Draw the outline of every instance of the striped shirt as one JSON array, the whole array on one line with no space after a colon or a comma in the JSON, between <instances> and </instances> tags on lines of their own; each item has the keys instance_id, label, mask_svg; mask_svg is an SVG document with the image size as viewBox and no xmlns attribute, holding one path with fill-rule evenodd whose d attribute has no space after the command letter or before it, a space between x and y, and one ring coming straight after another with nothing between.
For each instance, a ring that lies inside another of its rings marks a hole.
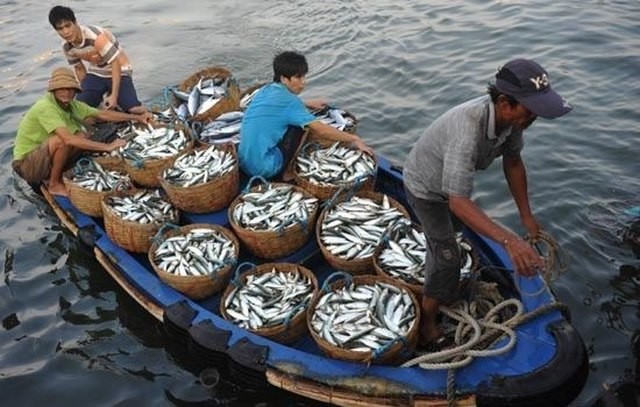
<instances>
[{"instance_id":1,"label":"striped shirt","mask_svg":"<svg viewBox=\"0 0 640 407\"><path fill-rule=\"evenodd\" d=\"M433 122L426 130L413 147L404 165L404 181L407 188L414 196L427 200L445 202L450 194L470 198L472 191L475 171L485 169L500 155L519 155L523 145L522 131L509 127L499 134L495 134L495 108L488 95L468 101L451 109Z\"/></svg>"},{"instance_id":2,"label":"striped shirt","mask_svg":"<svg viewBox=\"0 0 640 407\"><path fill-rule=\"evenodd\" d=\"M76 46L66 40L63 44L63 50L69 64L76 65L86 60L89 64L87 72L101 77L108 78L112 76L111 64L117 57L121 64L122 75L131 76L132 70L131 64L116 38L109 30L95 26L87 26L79 24L82 36L82 40L80 44Z\"/></svg>"}]
</instances>

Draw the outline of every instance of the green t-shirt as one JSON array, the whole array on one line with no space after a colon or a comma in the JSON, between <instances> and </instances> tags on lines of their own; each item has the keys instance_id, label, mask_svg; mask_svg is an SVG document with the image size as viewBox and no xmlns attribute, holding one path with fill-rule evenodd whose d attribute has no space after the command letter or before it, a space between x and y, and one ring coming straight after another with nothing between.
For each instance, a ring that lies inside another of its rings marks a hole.
<instances>
[{"instance_id":1,"label":"green t-shirt","mask_svg":"<svg viewBox=\"0 0 640 407\"><path fill-rule=\"evenodd\" d=\"M47 92L47 94L40 99L30 108L22 119L19 125L14 147L13 154L15 160L22 159L29 153L37 148L59 127L66 127L72 135L82 129L82 120L88 117L96 114L98 110L82 102L74 100L70 103L68 110L61 107L56 101L52 92Z\"/></svg>"}]
</instances>

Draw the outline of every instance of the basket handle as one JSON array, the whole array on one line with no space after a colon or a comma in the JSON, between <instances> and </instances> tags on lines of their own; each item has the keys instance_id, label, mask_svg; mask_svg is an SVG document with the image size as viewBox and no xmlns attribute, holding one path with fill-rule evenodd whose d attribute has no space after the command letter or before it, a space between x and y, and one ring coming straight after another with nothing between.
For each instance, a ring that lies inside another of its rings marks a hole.
<instances>
[{"instance_id":1,"label":"basket handle","mask_svg":"<svg viewBox=\"0 0 640 407\"><path fill-rule=\"evenodd\" d=\"M256 176L251 177L242 193L248 193L251 188L255 180L259 180L262 184L267 185L269 184L269 181L268 181L263 177L259 175L254 175Z\"/></svg>"},{"instance_id":2,"label":"basket handle","mask_svg":"<svg viewBox=\"0 0 640 407\"><path fill-rule=\"evenodd\" d=\"M406 338L403 336L399 336L387 342L372 352L368 362L370 363L377 359L385 353L395 344L401 341L403 345L403 349L408 349L408 344Z\"/></svg>"},{"instance_id":3,"label":"basket handle","mask_svg":"<svg viewBox=\"0 0 640 407\"><path fill-rule=\"evenodd\" d=\"M235 285L236 286L240 286L241 284L240 280L241 276L241 269L242 269L246 266L250 266L251 269L256 268L255 264L251 262L243 262L237 266L234 272L233 278L231 279L231 283Z\"/></svg>"},{"instance_id":4,"label":"basket handle","mask_svg":"<svg viewBox=\"0 0 640 407\"><path fill-rule=\"evenodd\" d=\"M353 279L352 275L344 272L338 271L337 271L328 276L325 280L321 289L323 292L328 293L329 291L329 284L334 280L341 277L342 278L346 280L347 280L347 284L351 284Z\"/></svg>"},{"instance_id":5,"label":"basket handle","mask_svg":"<svg viewBox=\"0 0 640 407\"><path fill-rule=\"evenodd\" d=\"M167 222L160 226L160 227L154 236L151 238L152 242L159 244L163 241L164 241L163 237L164 233L171 230L175 230L180 228L180 226L172 223L171 222Z\"/></svg>"},{"instance_id":6,"label":"basket handle","mask_svg":"<svg viewBox=\"0 0 640 407\"><path fill-rule=\"evenodd\" d=\"M81 157L75 164L73 169L74 175L79 175L80 173L89 169L96 169L94 161L87 157Z\"/></svg>"},{"instance_id":7,"label":"basket handle","mask_svg":"<svg viewBox=\"0 0 640 407\"><path fill-rule=\"evenodd\" d=\"M307 299L301 302L292 309L287 315L283 323L284 327L288 328L290 324L292 318L296 316L301 308L303 309L307 306L309 302L309 298L307 298Z\"/></svg>"}]
</instances>

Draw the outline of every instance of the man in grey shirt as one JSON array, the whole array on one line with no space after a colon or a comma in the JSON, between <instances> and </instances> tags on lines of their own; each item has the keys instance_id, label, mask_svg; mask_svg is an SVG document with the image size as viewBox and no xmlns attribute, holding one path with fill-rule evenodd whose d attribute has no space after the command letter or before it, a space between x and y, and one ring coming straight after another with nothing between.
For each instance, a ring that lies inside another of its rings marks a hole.
<instances>
[{"instance_id":1,"label":"man in grey shirt","mask_svg":"<svg viewBox=\"0 0 640 407\"><path fill-rule=\"evenodd\" d=\"M423 319L421 323L420 336L423 345L436 342L442 335L435 321L440 303L449 303L455 300L460 276L461 256L455 237L458 219L476 232L501 243L509 254L517 272L525 276L533 276L543 264L542 259L526 241L494 221L470 199L475 172L487 168L497 157L502 156L505 178L519 211L522 223L533 237L538 234L540 226L531 211L528 197L526 172L520 153L523 146L523 130L529 127L538 116L551 119L567 114L573 108L551 88L547 72L533 60L515 59L503 66L496 75L496 82L488 87L489 95L472 100L452 108L432 123L412 148L404 167L404 181L408 201L419 220L426 235L430 250L427 260L424 293L421 304Z\"/></svg>"}]
</instances>

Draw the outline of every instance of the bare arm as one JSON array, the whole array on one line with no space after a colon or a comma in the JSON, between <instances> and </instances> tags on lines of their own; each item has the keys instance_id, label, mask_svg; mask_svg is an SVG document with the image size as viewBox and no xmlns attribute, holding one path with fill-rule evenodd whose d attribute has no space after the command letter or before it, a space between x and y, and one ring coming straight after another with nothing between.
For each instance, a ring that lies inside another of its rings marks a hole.
<instances>
[{"instance_id":1,"label":"bare arm","mask_svg":"<svg viewBox=\"0 0 640 407\"><path fill-rule=\"evenodd\" d=\"M119 58L115 57L111 63L112 75L112 88L111 93L107 99L105 105L107 109L114 109L117 105L119 94L122 73L121 68L121 64Z\"/></svg>"},{"instance_id":2,"label":"bare arm","mask_svg":"<svg viewBox=\"0 0 640 407\"><path fill-rule=\"evenodd\" d=\"M308 125L312 133L318 137L333 141L350 142L357 148L370 154L373 155L373 150L364 143L361 138L354 134L352 134L339 130L320 121L316 120Z\"/></svg>"},{"instance_id":3,"label":"bare arm","mask_svg":"<svg viewBox=\"0 0 640 407\"><path fill-rule=\"evenodd\" d=\"M510 191L519 210L521 221L531 235L535 236L539 233L540 226L531 211L528 195L528 189L526 171L524 164L520 156L503 156L503 169Z\"/></svg>"},{"instance_id":4,"label":"bare arm","mask_svg":"<svg viewBox=\"0 0 640 407\"><path fill-rule=\"evenodd\" d=\"M457 216L461 221L477 233L484 235L495 241L499 242L504 246L512 260L517 272L523 275L528 276L534 275L537 268L543 265L542 260L528 243L515 234L491 219L487 214L472 201L466 197L450 195L449 198L449 207L453 214Z\"/></svg>"},{"instance_id":5,"label":"bare arm","mask_svg":"<svg viewBox=\"0 0 640 407\"><path fill-rule=\"evenodd\" d=\"M106 152L110 152L113 150L125 145L126 141L119 138L109 143L103 143L91 140L84 137L71 134L66 127L58 127L54 132L65 144L83 150Z\"/></svg>"},{"instance_id":6,"label":"bare arm","mask_svg":"<svg viewBox=\"0 0 640 407\"><path fill-rule=\"evenodd\" d=\"M78 64L74 65L74 70L77 78L80 83L85 79L87 71L83 63L79 62Z\"/></svg>"},{"instance_id":7,"label":"bare arm","mask_svg":"<svg viewBox=\"0 0 640 407\"><path fill-rule=\"evenodd\" d=\"M141 123L147 123L152 121L152 115L148 112L141 114L132 114L123 112L108 110L98 110L94 116L103 121L115 122L119 122L132 120Z\"/></svg>"}]
</instances>

